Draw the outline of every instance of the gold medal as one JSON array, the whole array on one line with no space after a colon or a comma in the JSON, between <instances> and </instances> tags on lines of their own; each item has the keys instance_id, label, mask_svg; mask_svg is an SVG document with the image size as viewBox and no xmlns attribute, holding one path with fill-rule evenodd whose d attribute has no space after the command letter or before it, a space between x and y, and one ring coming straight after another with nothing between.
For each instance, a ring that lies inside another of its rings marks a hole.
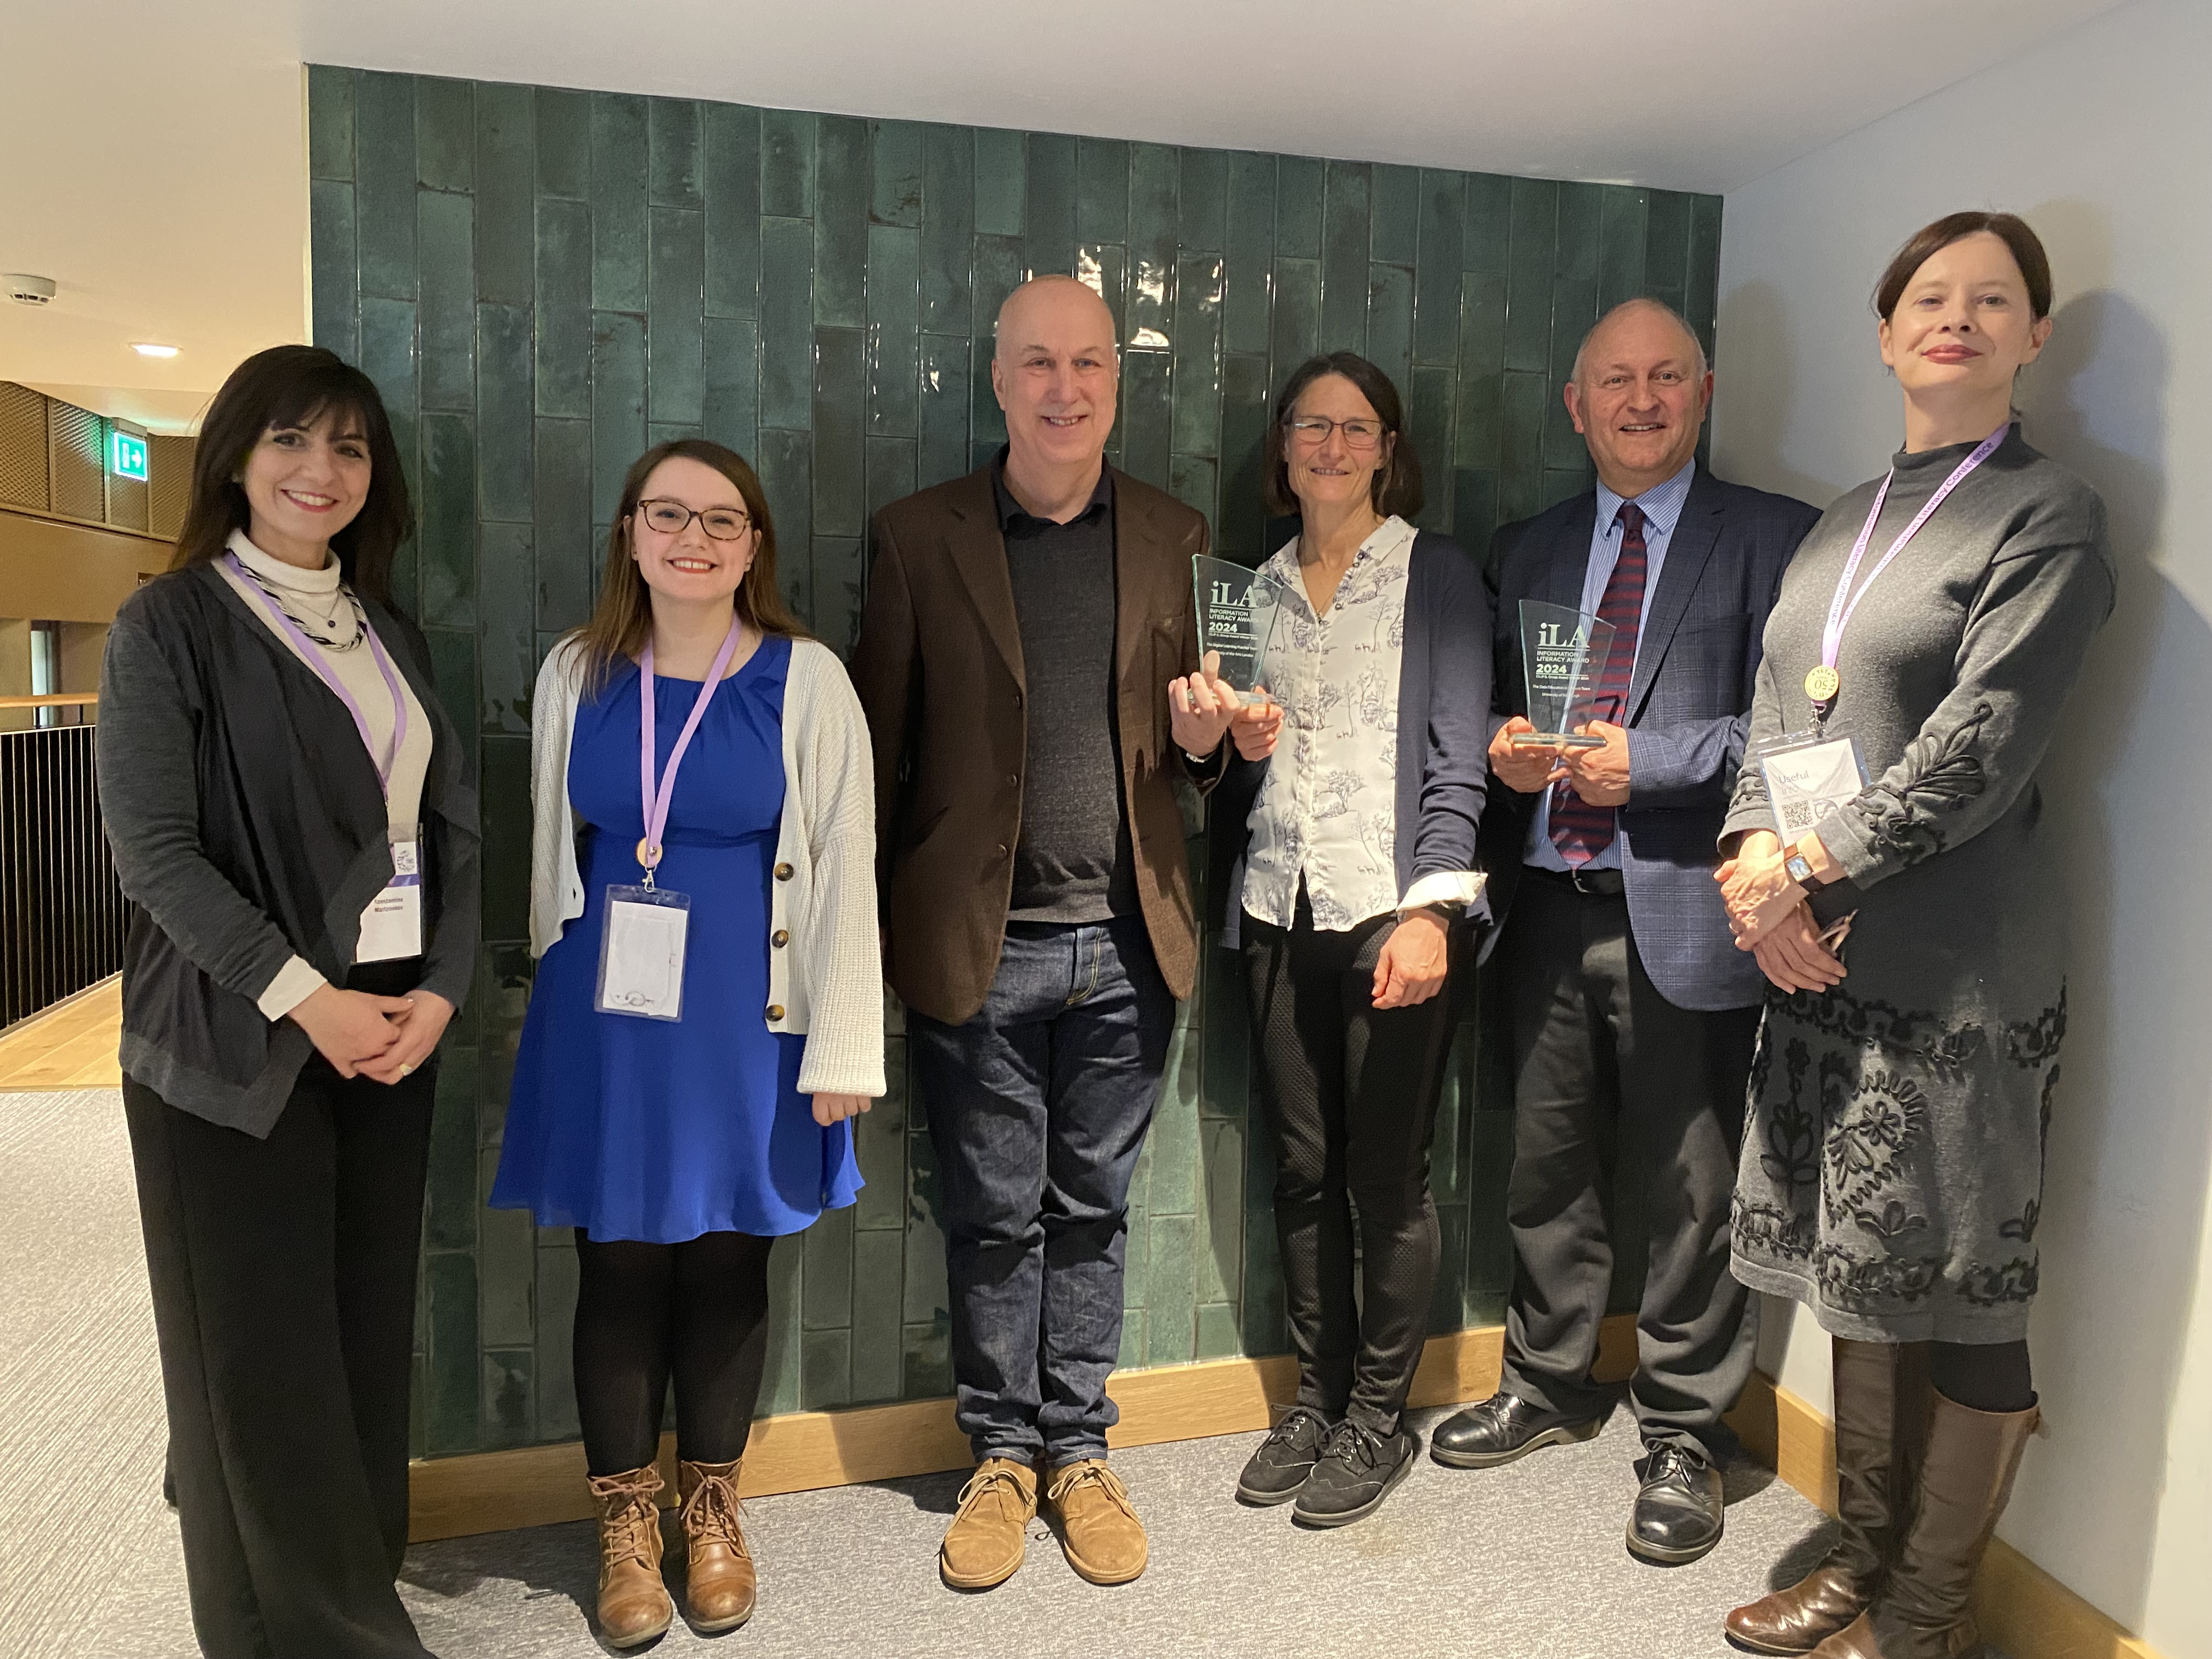
<instances>
[{"instance_id":1,"label":"gold medal","mask_svg":"<svg viewBox=\"0 0 2212 1659\"><path fill-rule=\"evenodd\" d=\"M1824 704L1833 701L1840 690L1840 676L1834 668L1825 664L1814 666L1807 672L1803 684L1807 696L1815 704Z\"/></svg>"},{"instance_id":2,"label":"gold medal","mask_svg":"<svg viewBox=\"0 0 2212 1659\"><path fill-rule=\"evenodd\" d=\"M649 871L658 863L660 854L660 850L652 846L649 836L641 838L635 847L635 857L641 866Z\"/></svg>"}]
</instances>

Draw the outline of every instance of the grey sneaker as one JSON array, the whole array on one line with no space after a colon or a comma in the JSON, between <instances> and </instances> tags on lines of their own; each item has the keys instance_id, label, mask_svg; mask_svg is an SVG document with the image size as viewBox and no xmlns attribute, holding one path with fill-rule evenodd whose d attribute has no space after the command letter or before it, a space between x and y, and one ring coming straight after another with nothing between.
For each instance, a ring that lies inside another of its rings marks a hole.
<instances>
[{"instance_id":1,"label":"grey sneaker","mask_svg":"<svg viewBox=\"0 0 2212 1659\"><path fill-rule=\"evenodd\" d=\"M1276 1504L1296 1498L1316 1463L1333 1425L1322 1413L1307 1406L1294 1406L1280 1420L1243 1468L1236 1492L1240 1501L1260 1507Z\"/></svg>"}]
</instances>

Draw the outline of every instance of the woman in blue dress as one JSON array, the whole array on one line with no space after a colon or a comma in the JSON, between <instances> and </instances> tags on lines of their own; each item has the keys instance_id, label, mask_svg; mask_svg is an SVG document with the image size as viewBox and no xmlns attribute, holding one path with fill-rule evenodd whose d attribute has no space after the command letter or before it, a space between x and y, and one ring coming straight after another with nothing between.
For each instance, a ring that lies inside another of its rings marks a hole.
<instances>
[{"instance_id":1,"label":"woman in blue dress","mask_svg":"<svg viewBox=\"0 0 2212 1659\"><path fill-rule=\"evenodd\" d=\"M656 1455L665 1400L674 1381L687 1616L703 1632L732 1628L751 1613L756 1576L738 1521L738 1477L766 1360L769 1247L858 1193L850 1120L884 1091L871 762L863 716L837 658L804 634L778 595L772 519L753 470L721 445L689 439L655 446L629 471L595 616L550 652L538 678L533 726L532 950L541 959L520 1047L492 1203L575 1231L580 1273L574 1340L574 1383L602 1547L597 1615L610 1645L636 1646L666 1630L674 1611L661 1580Z\"/></svg>"}]
</instances>

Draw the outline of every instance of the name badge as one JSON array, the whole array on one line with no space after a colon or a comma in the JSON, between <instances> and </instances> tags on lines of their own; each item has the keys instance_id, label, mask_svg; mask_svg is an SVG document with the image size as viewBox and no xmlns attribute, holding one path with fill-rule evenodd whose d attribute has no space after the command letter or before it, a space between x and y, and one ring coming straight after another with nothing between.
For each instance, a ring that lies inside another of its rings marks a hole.
<instances>
[{"instance_id":1,"label":"name badge","mask_svg":"<svg viewBox=\"0 0 2212 1659\"><path fill-rule=\"evenodd\" d=\"M418 832L412 825L404 832L396 832L389 845L393 871L392 879L372 900L362 914L356 957L356 963L416 957L422 954L422 890Z\"/></svg>"},{"instance_id":2,"label":"name badge","mask_svg":"<svg viewBox=\"0 0 2212 1659\"><path fill-rule=\"evenodd\" d=\"M1844 805L1863 793L1870 781L1855 738L1848 735L1798 733L1768 740L1753 752L1766 783L1777 834L1787 846L1810 831L1826 811Z\"/></svg>"},{"instance_id":3,"label":"name badge","mask_svg":"<svg viewBox=\"0 0 2212 1659\"><path fill-rule=\"evenodd\" d=\"M607 887L595 1008L599 1012L672 1021L680 1020L690 900L687 894L632 884Z\"/></svg>"}]
</instances>

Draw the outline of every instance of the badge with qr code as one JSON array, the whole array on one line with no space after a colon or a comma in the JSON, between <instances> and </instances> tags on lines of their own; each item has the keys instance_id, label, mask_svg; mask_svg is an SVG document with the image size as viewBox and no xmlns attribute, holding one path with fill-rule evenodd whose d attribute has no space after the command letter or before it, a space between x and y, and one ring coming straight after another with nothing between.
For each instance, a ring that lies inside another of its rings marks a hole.
<instances>
[{"instance_id":1,"label":"badge with qr code","mask_svg":"<svg viewBox=\"0 0 2212 1659\"><path fill-rule=\"evenodd\" d=\"M1766 783L1777 833L1786 847L1813 830L1821 817L1858 796L1870 781L1855 738L1848 735L1797 733L1771 739L1755 748L1752 756Z\"/></svg>"}]
</instances>

